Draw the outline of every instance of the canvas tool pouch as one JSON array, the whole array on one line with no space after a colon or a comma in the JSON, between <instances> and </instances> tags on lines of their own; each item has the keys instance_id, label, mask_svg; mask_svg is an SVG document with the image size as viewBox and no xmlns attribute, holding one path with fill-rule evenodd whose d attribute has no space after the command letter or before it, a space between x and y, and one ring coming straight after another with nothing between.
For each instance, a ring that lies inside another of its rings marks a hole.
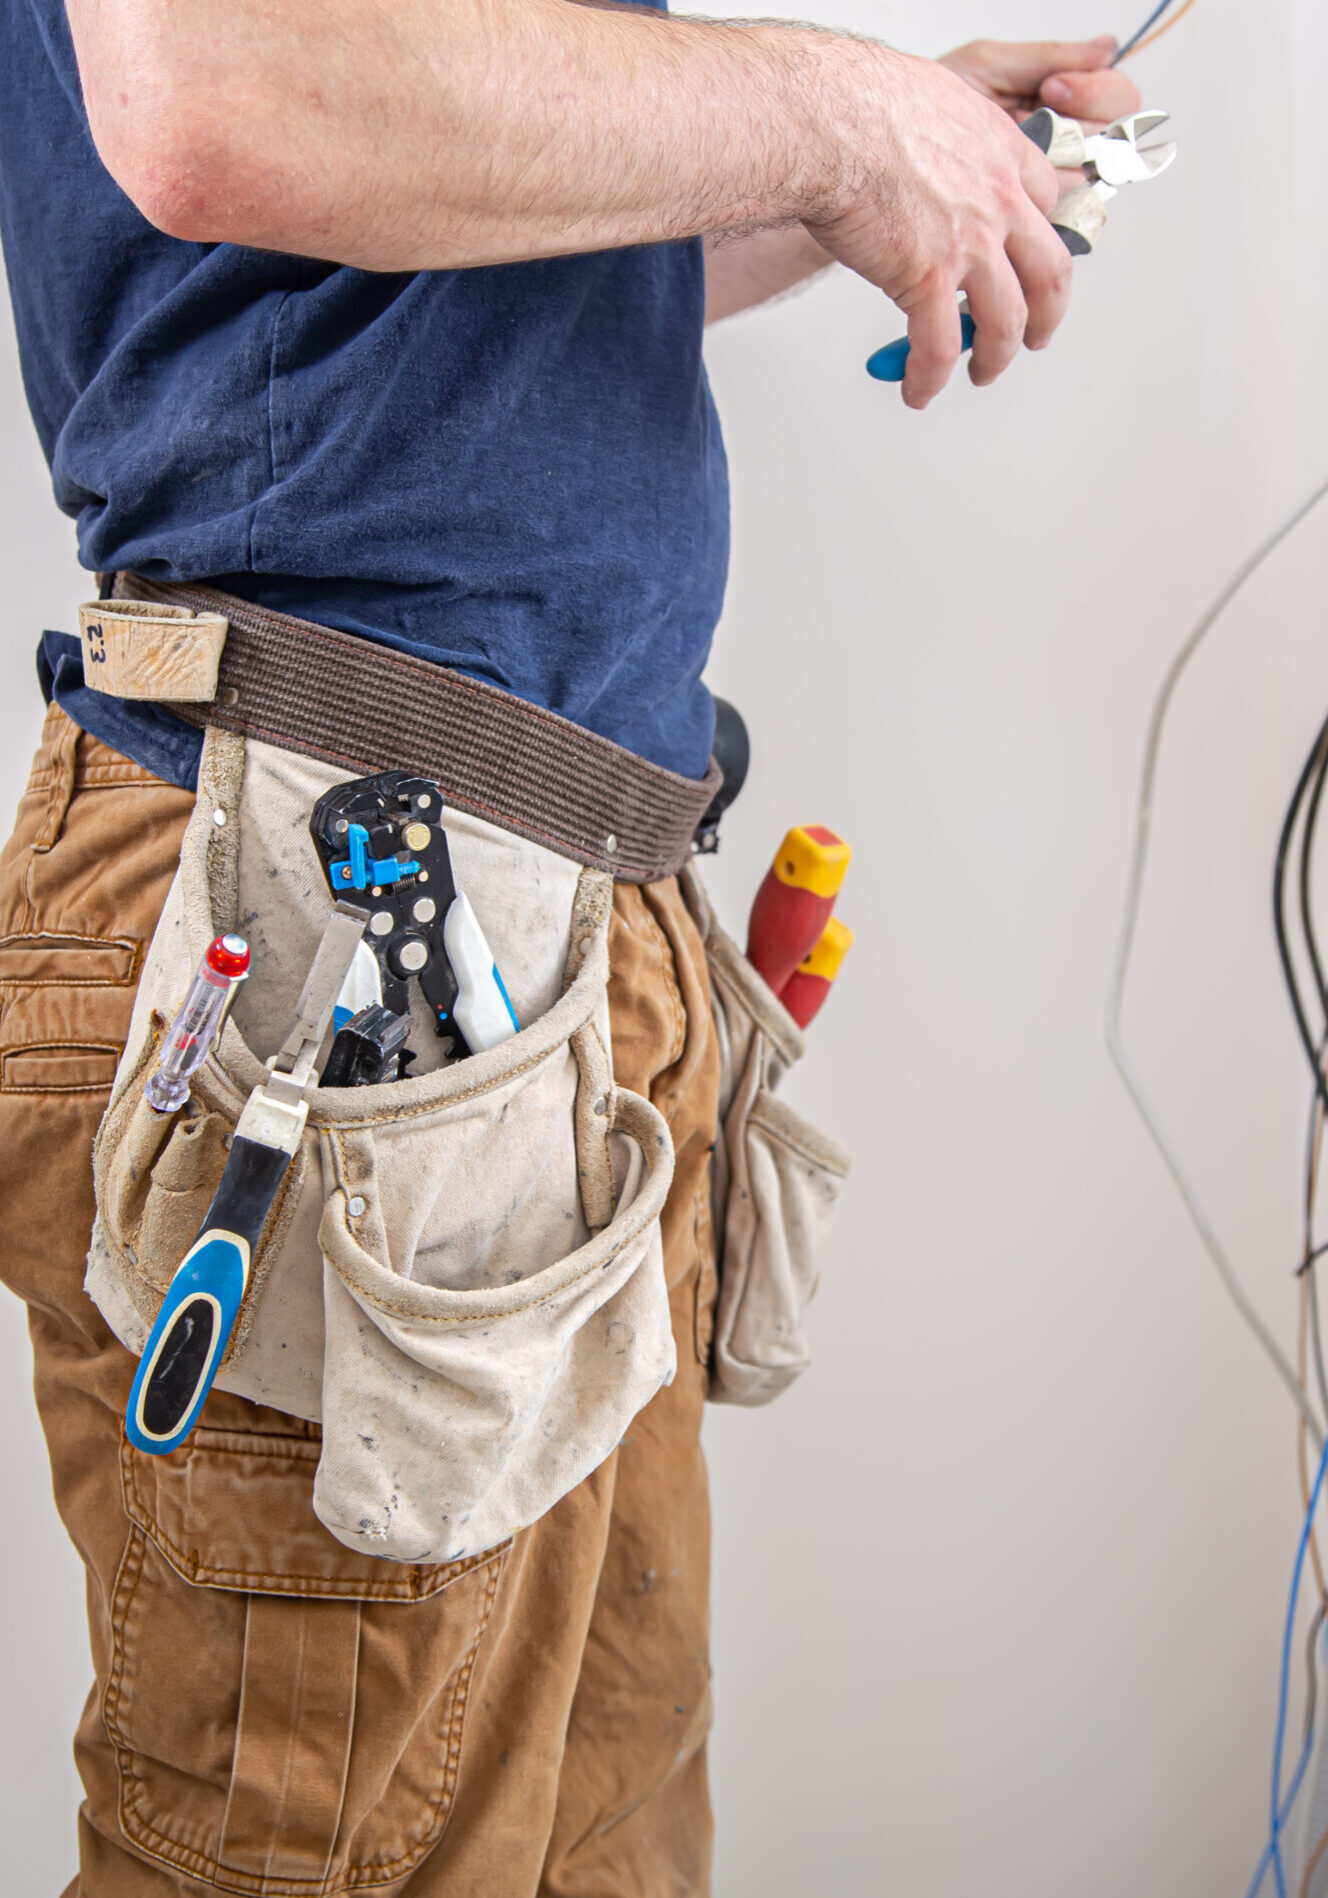
<instances>
[{"instance_id":1,"label":"canvas tool pouch","mask_svg":"<svg viewBox=\"0 0 1328 1898\"><path fill-rule=\"evenodd\" d=\"M668 1129L652 1105L612 1082L606 988L611 877L473 815L449 809L445 821L456 874L494 948L523 1028L504 1045L389 1085L311 1091L308 1125L258 1247L244 1304L217 1384L323 1427L313 1507L349 1549L408 1563L445 1563L492 1547L538 1517L602 1462L675 1366L658 1224L673 1165ZM140 1353L163 1293L194 1237L220 1178L238 1114L285 1036L331 904L307 827L317 797L356 772L209 724L180 867L145 962L129 1037L93 1155L98 1210L87 1288L124 1345ZM254 970L179 1116L157 1116L142 1097L159 1045L209 941L234 928L251 940Z\"/></svg>"},{"instance_id":2,"label":"canvas tool pouch","mask_svg":"<svg viewBox=\"0 0 1328 1898\"><path fill-rule=\"evenodd\" d=\"M805 1313L818 1283L818 1257L849 1162L847 1151L780 1099L774 1090L805 1049L802 1032L744 955L716 922L700 878L690 866L683 874L683 889L705 944L720 1057L719 1127L712 1168L720 1286L712 1349L710 1395L713 1401L752 1406L770 1402L807 1367L809 1356L804 1331Z\"/></svg>"}]
</instances>

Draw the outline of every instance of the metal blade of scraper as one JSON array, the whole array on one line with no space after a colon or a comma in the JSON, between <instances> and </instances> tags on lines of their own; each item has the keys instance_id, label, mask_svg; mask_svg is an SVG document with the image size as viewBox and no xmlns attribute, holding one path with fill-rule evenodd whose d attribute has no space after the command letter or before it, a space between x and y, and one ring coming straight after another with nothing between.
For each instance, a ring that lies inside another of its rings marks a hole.
<instances>
[{"instance_id":1,"label":"metal blade of scraper","mask_svg":"<svg viewBox=\"0 0 1328 1898\"><path fill-rule=\"evenodd\" d=\"M339 899L329 919L297 1005L297 1017L272 1065L274 1083L284 1083L301 1095L311 1082L316 1062L332 1018L333 1011L369 919L369 911Z\"/></svg>"}]
</instances>

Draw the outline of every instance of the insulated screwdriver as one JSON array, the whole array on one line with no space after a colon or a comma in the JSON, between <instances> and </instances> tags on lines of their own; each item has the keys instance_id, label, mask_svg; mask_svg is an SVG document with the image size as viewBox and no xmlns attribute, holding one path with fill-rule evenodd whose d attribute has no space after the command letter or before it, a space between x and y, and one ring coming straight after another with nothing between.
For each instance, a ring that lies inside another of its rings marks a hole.
<instances>
[{"instance_id":1,"label":"insulated screwdriver","mask_svg":"<svg viewBox=\"0 0 1328 1898\"><path fill-rule=\"evenodd\" d=\"M854 940L853 931L836 917L832 916L814 947L798 965L780 993L779 999L800 1028L806 1028L822 1006Z\"/></svg>"},{"instance_id":2,"label":"insulated screwdriver","mask_svg":"<svg viewBox=\"0 0 1328 1898\"><path fill-rule=\"evenodd\" d=\"M798 967L819 943L826 929L851 856L850 846L835 832L822 825L796 826L787 833L758 891L749 920L747 956L772 992L780 998Z\"/></svg>"}]
</instances>

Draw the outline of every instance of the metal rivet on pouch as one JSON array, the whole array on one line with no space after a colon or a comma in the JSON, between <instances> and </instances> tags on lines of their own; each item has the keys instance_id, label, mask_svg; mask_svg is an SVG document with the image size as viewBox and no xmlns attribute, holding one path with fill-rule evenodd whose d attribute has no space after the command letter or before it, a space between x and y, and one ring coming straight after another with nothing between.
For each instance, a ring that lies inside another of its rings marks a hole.
<instances>
[{"instance_id":1,"label":"metal rivet on pouch","mask_svg":"<svg viewBox=\"0 0 1328 1898\"><path fill-rule=\"evenodd\" d=\"M227 815L224 809L216 808L213 813L213 823L219 827L224 827L227 821Z\"/></svg>"},{"instance_id":2,"label":"metal rivet on pouch","mask_svg":"<svg viewBox=\"0 0 1328 1898\"><path fill-rule=\"evenodd\" d=\"M220 704L230 707L237 705L239 701L239 690L233 686L227 686L221 690L218 696Z\"/></svg>"},{"instance_id":3,"label":"metal rivet on pouch","mask_svg":"<svg viewBox=\"0 0 1328 1898\"><path fill-rule=\"evenodd\" d=\"M362 1197L357 1195L350 1198L348 1202L348 1212L353 1217L360 1217L366 1210L367 1201Z\"/></svg>"},{"instance_id":4,"label":"metal rivet on pouch","mask_svg":"<svg viewBox=\"0 0 1328 1898\"><path fill-rule=\"evenodd\" d=\"M593 1111L598 1116L603 1116L607 1113L608 1107L607 1098L602 1095L596 1099L593 1105Z\"/></svg>"},{"instance_id":5,"label":"metal rivet on pouch","mask_svg":"<svg viewBox=\"0 0 1328 1898\"><path fill-rule=\"evenodd\" d=\"M609 833L605 840L604 848L607 854L613 854L617 851L618 845L618 840L615 833Z\"/></svg>"}]
</instances>

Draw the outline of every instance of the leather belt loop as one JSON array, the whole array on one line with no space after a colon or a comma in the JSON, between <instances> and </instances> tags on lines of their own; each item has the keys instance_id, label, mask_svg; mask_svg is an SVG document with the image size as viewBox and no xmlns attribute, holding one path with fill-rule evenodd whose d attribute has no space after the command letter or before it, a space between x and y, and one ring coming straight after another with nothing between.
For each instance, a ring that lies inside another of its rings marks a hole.
<instances>
[{"instance_id":1,"label":"leather belt loop","mask_svg":"<svg viewBox=\"0 0 1328 1898\"><path fill-rule=\"evenodd\" d=\"M169 706L178 716L322 759L360 776L396 768L435 779L448 803L622 881L645 884L677 873L690 858L694 833L720 784L720 770L713 758L704 780L692 780L660 767L554 713L443 666L200 586L164 585L124 572L116 577L114 598L190 609L195 615L223 618L228 626L213 699Z\"/></svg>"}]
</instances>

